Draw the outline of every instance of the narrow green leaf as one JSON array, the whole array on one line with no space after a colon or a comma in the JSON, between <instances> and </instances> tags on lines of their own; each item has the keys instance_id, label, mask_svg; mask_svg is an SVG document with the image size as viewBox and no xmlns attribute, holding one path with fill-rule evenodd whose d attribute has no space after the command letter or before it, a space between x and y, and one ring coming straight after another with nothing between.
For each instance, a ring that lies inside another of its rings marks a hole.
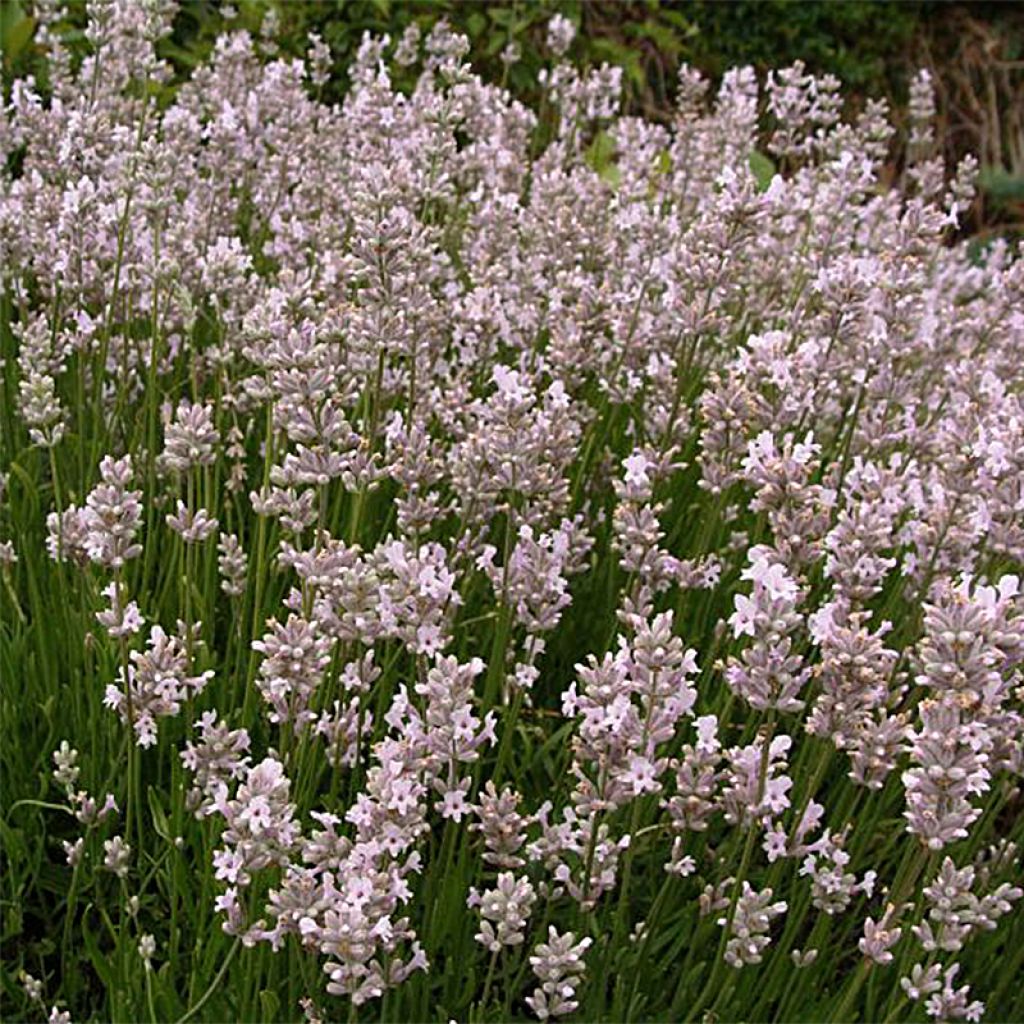
<instances>
[{"instance_id":1,"label":"narrow green leaf","mask_svg":"<svg viewBox=\"0 0 1024 1024\"><path fill-rule=\"evenodd\" d=\"M757 184L759 193L767 190L777 171L775 164L769 157L754 149L748 159L748 164Z\"/></svg>"}]
</instances>

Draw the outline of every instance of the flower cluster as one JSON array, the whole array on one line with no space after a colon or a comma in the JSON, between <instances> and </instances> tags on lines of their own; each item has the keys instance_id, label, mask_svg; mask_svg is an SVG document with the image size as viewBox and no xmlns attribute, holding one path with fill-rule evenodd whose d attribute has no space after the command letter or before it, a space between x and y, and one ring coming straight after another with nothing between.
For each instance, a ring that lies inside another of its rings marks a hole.
<instances>
[{"instance_id":1,"label":"flower cluster","mask_svg":"<svg viewBox=\"0 0 1024 1024\"><path fill-rule=\"evenodd\" d=\"M9 811L13 872L33 924L63 915L63 934L14 966L65 983L56 998L91 1018L293 1015L298 997L308 1019L333 1019L376 999L398 1019L591 1015L605 1019L787 1018L812 987L817 1014L978 1019L954 956L997 949L1022 911L1011 842L1024 766L1024 257L1004 240L975 251L955 238L978 166L943 167L931 121L937 109L927 75L912 85L906 163L892 181L892 120L878 101L847 118L838 81L803 67L729 70L717 86L682 66L672 114L656 121L621 113L621 70L572 64L576 24L561 10L548 23L536 112L472 70L469 41L445 23L360 40L346 69L347 93L329 103L330 35L309 38L305 57L279 44L276 6L246 5L187 76L172 67L174 3L90 3L81 11L38 0L26 21L47 74L10 81L0 105L0 255L6 408L1 461L0 667L24 685L10 742L27 747ZM77 983L81 961L117 965L107 1004L88 1005L103 985ZM32 816L57 810L71 827L62 843L31 841ZM42 984L24 974L16 1013L42 1007ZM986 999L1009 1014L1006 986L978 975ZM62 804L39 800L38 778L49 773ZM219 963L222 927L240 960ZM103 901L125 900L118 928ZM864 968L836 983L851 957Z\"/></svg>"}]
</instances>

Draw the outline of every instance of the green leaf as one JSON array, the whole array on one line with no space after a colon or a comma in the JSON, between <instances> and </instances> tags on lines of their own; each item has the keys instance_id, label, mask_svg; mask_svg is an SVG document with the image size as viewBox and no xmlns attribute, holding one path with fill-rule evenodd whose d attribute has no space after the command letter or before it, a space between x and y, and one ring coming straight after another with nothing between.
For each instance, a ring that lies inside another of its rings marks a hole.
<instances>
[{"instance_id":1,"label":"green leaf","mask_svg":"<svg viewBox=\"0 0 1024 1024\"><path fill-rule=\"evenodd\" d=\"M273 990L265 989L260 992L259 999L262 1010L262 1019L266 1022L271 1022L277 1019L279 1009L281 1004L279 996Z\"/></svg>"},{"instance_id":2,"label":"green leaf","mask_svg":"<svg viewBox=\"0 0 1024 1024\"><path fill-rule=\"evenodd\" d=\"M28 849L24 839L24 831L20 828L12 828L0 819L0 836L6 856L14 863L27 859Z\"/></svg>"},{"instance_id":3,"label":"green leaf","mask_svg":"<svg viewBox=\"0 0 1024 1024\"><path fill-rule=\"evenodd\" d=\"M7 32L11 26L25 17L24 11L20 0L10 0L0 6L0 39L5 40Z\"/></svg>"},{"instance_id":4,"label":"green leaf","mask_svg":"<svg viewBox=\"0 0 1024 1024\"><path fill-rule=\"evenodd\" d=\"M663 8L658 12L661 19L676 27L680 31L688 38L694 38L700 34L700 27L680 11L669 8Z\"/></svg>"},{"instance_id":5,"label":"green leaf","mask_svg":"<svg viewBox=\"0 0 1024 1024\"><path fill-rule=\"evenodd\" d=\"M755 149L748 158L748 164L757 184L759 193L767 190L777 171L775 164L770 158Z\"/></svg>"},{"instance_id":6,"label":"green leaf","mask_svg":"<svg viewBox=\"0 0 1024 1024\"><path fill-rule=\"evenodd\" d=\"M614 140L607 132L600 131L595 136L585 155L586 164L604 181L615 187L621 182L621 173L613 161L618 149Z\"/></svg>"},{"instance_id":7,"label":"green leaf","mask_svg":"<svg viewBox=\"0 0 1024 1024\"><path fill-rule=\"evenodd\" d=\"M0 42L6 51L10 32L27 17L19 0L13 0L13 2L6 2L0 5Z\"/></svg>"},{"instance_id":8,"label":"green leaf","mask_svg":"<svg viewBox=\"0 0 1024 1024\"><path fill-rule=\"evenodd\" d=\"M85 909L81 918L81 933L90 962L106 988L111 988L113 984L113 971L111 967L111 957L102 951L97 938L88 926L88 915L93 905L89 904Z\"/></svg>"},{"instance_id":9,"label":"green leaf","mask_svg":"<svg viewBox=\"0 0 1024 1024\"><path fill-rule=\"evenodd\" d=\"M649 19L644 22L630 27L633 35L649 39L669 55L675 57L681 49L681 42L677 34L667 27Z\"/></svg>"},{"instance_id":10,"label":"green leaf","mask_svg":"<svg viewBox=\"0 0 1024 1024\"><path fill-rule=\"evenodd\" d=\"M484 51L488 57L493 57L503 50L506 44L506 40L503 34L490 31L488 40Z\"/></svg>"},{"instance_id":11,"label":"green leaf","mask_svg":"<svg viewBox=\"0 0 1024 1024\"><path fill-rule=\"evenodd\" d=\"M8 27L4 27L0 41L0 50L2 50L5 63L9 66L15 61L21 52L31 40L34 32L35 23L33 18L25 16Z\"/></svg>"},{"instance_id":12,"label":"green leaf","mask_svg":"<svg viewBox=\"0 0 1024 1024\"><path fill-rule=\"evenodd\" d=\"M497 25L510 28L514 26L516 17L515 13L512 9L505 7L489 7L487 12L490 19Z\"/></svg>"},{"instance_id":13,"label":"green leaf","mask_svg":"<svg viewBox=\"0 0 1024 1024\"><path fill-rule=\"evenodd\" d=\"M21 907L13 901L10 906L6 908L2 918L3 926L0 932L0 939L5 945L23 932L23 916Z\"/></svg>"},{"instance_id":14,"label":"green leaf","mask_svg":"<svg viewBox=\"0 0 1024 1024\"><path fill-rule=\"evenodd\" d=\"M1001 201L1024 201L1024 176L1016 176L999 167L984 167L978 175L978 185L990 198Z\"/></svg>"},{"instance_id":15,"label":"green leaf","mask_svg":"<svg viewBox=\"0 0 1024 1024\"><path fill-rule=\"evenodd\" d=\"M173 842L173 837L166 814L160 802L159 797L155 788L151 786L148 790L147 796L155 830L161 837L169 842Z\"/></svg>"}]
</instances>

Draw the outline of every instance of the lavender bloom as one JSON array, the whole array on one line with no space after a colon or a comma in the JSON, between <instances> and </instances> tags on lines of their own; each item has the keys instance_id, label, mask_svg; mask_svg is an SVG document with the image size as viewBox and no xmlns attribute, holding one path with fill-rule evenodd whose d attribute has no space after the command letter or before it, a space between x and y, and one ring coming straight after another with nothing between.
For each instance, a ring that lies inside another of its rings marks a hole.
<instances>
[{"instance_id":1,"label":"lavender bloom","mask_svg":"<svg viewBox=\"0 0 1024 1024\"><path fill-rule=\"evenodd\" d=\"M753 707L763 710L773 708L790 713L802 710L804 702L796 698L810 676L810 670L792 650L791 634L802 621L795 608L799 588L781 563L773 559L773 552L762 546L749 551L750 564L742 576L754 582L752 597L736 594L734 612L729 621L736 636L749 635L755 640L738 658L730 658L725 675L730 688L748 700Z\"/></svg>"},{"instance_id":2,"label":"lavender bloom","mask_svg":"<svg viewBox=\"0 0 1024 1024\"><path fill-rule=\"evenodd\" d=\"M943 987L940 981L942 970L941 964L933 964L927 967L919 963L914 965L909 976L900 979L900 985L909 999L915 1002L938 991Z\"/></svg>"},{"instance_id":3,"label":"lavender bloom","mask_svg":"<svg viewBox=\"0 0 1024 1024\"><path fill-rule=\"evenodd\" d=\"M695 721L697 740L695 744L684 746L682 755L675 765L675 795L663 802L677 828L698 831L707 829L707 818L714 811L717 801L716 792L720 776L719 768L722 758L722 747L717 735L718 721L714 715L698 717Z\"/></svg>"},{"instance_id":4,"label":"lavender bloom","mask_svg":"<svg viewBox=\"0 0 1024 1024\"><path fill-rule=\"evenodd\" d=\"M434 806L444 818L452 818L457 822L470 813L471 807L466 798L469 787L469 778L459 779L459 766L477 761L481 748L495 741L495 714L489 711L481 722L472 707L473 681L484 669L483 661L476 659L466 665L460 665L454 657L438 657L434 665L427 673L425 681L416 685L415 692L426 703L422 715L410 707L402 724L405 732L423 751L425 773L441 800ZM401 720L396 717L400 706L397 700L388 716L389 723L397 726Z\"/></svg>"},{"instance_id":5,"label":"lavender bloom","mask_svg":"<svg viewBox=\"0 0 1024 1024\"><path fill-rule=\"evenodd\" d=\"M864 955L880 965L886 965L892 962L893 954L889 951L899 940L903 929L892 925L892 919L897 909L890 903L878 924L870 916L865 920L863 937L859 940L858 947Z\"/></svg>"},{"instance_id":6,"label":"lavender bloom","mask_svg":"<svg viewBox=\"0 0 1024 1024\"><path fill-rule=\"evenodd\" d=\"M90 558L86 545L88 534L88 526L85 511L72 505L61 514L49 513L47 517L47 551L53 561L70 561L80 566L88 563Z\"/></svg>"},{"instance_id":7,"label":"lavender bloom","mask_svg":"<svg viewBox=\"0 0 1024 1024\"><path fill-rule=\"evenodd\" d=\"M186 544L198 544L209 538L218 528L218 520L207 513L205 509L199 509L193 512L186 507L184 503L179 500L175 514L166 516L167 525L182 538Z\"/></svg>"},{"instance_id":8,"label":"lavender bloom","mask_svg":"<svg viewBox=\"0 0 1024 1024\"><path fill-rule=\"evenodd\" d=\"M218 567L222 578L221 589L230 596L239 598L244 592L247 573L247 559L236 535L221 533L218 545Z\"/></svg>"},{"instance_id":9,"label":"lavender bloom","mask_svg":"<svg viewBox=\"0 0 1024 1024\"><path fill-rule=\"evenodd\" d=\"M773 894L770 888L759 893L752 888L748 882L744 881L729 928L729 938L726 945L725 960L731 966L737 968L761 962L764 951L770 943L768 934L772 918L786 912L787 904L784 900L771 903ZM718 923L725 927L726 921L723 917Z\"/></svg>"},{"instance_id":10,"label":"lavender bloom","mask_svg":"<svg viewBox=\"0 0 1024 1024\"><path fill-rule=\"evenodd\" d=\"M526 841L525 830L529 820L519 813L517 809L521 800L520 794L505 786L499 794L492 780L488 781L480 796L478 805L473 810L478 819L470 826L471 830L482 834L485 846L483 859L486 863L512 870L523 867L526 862L520 852Z\"/></svg>"},{"instance_id":11,"label":"lavender bloom","mask_svg":"<svg viewBox=\"0 0 1024 1024\"><path fill-rule=\"evenodd\" d=\"M116 639L129 637L138 633L145 622L135 601L124 602L123 586L113 582L103 589L103 594L110 601L110 607L96 614L97 621L107 630L108 634Z\"/></svg>"},{"instance_id":12,"label":"lavender bloom","mask_svg":"<svg viewBox=\"0 0 1024 1024\"><path fill-rule=\"evenodd\" d=\"M132 852L130 846L118 835L104 842L104 853L103 868L121 878L127 877Z\"/></svg>"},{"instance_id":13,"label":"lavender bloom","mask_svg":"<svg viewBox=\"0 0 1024 1024\"><path fill-rule=\"evenodd\" d=\"M494 587L496 595L515 609L517 621L533 635L554 629L560 620L562 610L572 602L568 590L568 576L581 572L584 558L592 542L578 521L563 520L557 530L537 536L532 526L523 523L507 565L496 565L493 561L498 549L486 544L477 561L477 567L485 572Z\"/></svg>"},{"instance_id":14,"label":"lavender bloom","mask_svg":"<svg viewBox=\"0 0 1024 1024\"><path fill-rule=\"evenodd\" d=\"M771 738L765 757L764 740L760 739L747 747L730 749L725 752L728 765L725 774L722 802L726 818L731 823L745 823L767 822L790 807L789 793L794 782L785 772L787 765L787 755L792 746L792 738L786 734Z\"/></svg>"},{"instance_id":15,"label":"lavender bloom","mask_svg":"<svg viewBox=\"0 0 1024 1024\"><path fill-rule=\"evenodd\" d=\"M219 435L213 423L213 411L209 406L189 403L183 400L176 409L174 416L165 429L165 447L159 461L168 469L178 473L185 473L194 467L210 465L215 461L215 449L219 441Z\"/></svg>"},{"instance_id":16,"label":"lavender bloom","mask_svg":"<svg viewBox=\"0 0 1024 1024\"><path fill-rule=\"evenodd\" d=\"M697 670L695 651L685 650L681 640L672 634L673 613L664 613L641 625L632 643L620 636L618 653L606 655L600 665L591 655L590 664L576 666L583 688L579 693L575 682L563 695L563 712L580 718L580 728L574 741L575 757L574 773L580 779L578 804L595 808L620 806L643 792L661 792L661 776L669 765L659 754L657 748L674 735L678 720L691 711L697 695L687 678ZM602 766L595 779L592 773L597 764Z\"/></svg>"},{"instance_id":17,"label":"lavender bloom","mask_svg":"<svg viewBox=\"0 0 1024 1024\"><path fill-rule=\"evenodd\" d=\"M958 870L951 858L945 857L936 878L922 891L929 906L928 917L911 930L927 952L937 951L958 952L971 933L979 929L992 930L997 926L999 918L1011 911L1013 903L1024 895L1022 888L1004 882L981 897L971 891L976 883L976 871L972 864Z\"/></svg>"},{"instance_id":18,"label":"lavender bloom","mask_svg":"<svg viewBox=\"0 0 1024 1024\"><path fill-rule=\"evenodd\" d=\"M971 801L971 797L987 791L990 777L987 765L991 740L985 725L964 723L957 704L926 700L920 705L921 728L910 732L910 752L915 765L902 774L906 792L908 829L919 836L932 849L937 850L957 839L968 836L967 829L982 812Z\"/></svg>"},{"instance_id":19,"label":"lavender bloom","mask_svg":"<svg viewBox=\"0 0 1024 1024\"><path fill-rule=\"evenodd\" d=\"M74 793L74 786L79 776L81 769L77 763L78 751L70 747L68 740L62 740L59 748L51 755L55 766L53 773L54 780L65 789L69 797Z\"/></svg>"},{"instance_id":20,"label":"lavender bloom","mask_svg":"<svg viewBox=\"0 0 1024 1024\"><path fill-rule=\"evenodd\" d=\"M862 891L870 895L873 890L876 875L875 871L868 871L859 883L853 873L846 870L851 856L839 845L843 837L834 838L827 829L823 836L807 848L809 852L802 865L800 874L811 877L812 903L827 914L833 915L846 909L856 893Z\"/></svg>"},{"instance_id":21,"label":"lavender bloom","mask_svg":"<svg viewBox=\"0 0 1024 1024\"><path fill-rule=\"evenodd\" d=\"M555 880L549 891L553 897L565 892L585 910L593 909L604 893L613 889L616 883L620 856L630 846L631 836L626 835L615 841L607 823L600 822L595 809L579 813L572 807L563 807L560 821L552 822L550 802L545 802L535 814L541 829L540 837L526 846L529 860L542 862Z\"/></svg>"},{"instance_id":22,"label":"lavender bloom","mask_svg":"<svg viewBox=\"0 0 1024 1024\"><path fill-rule=\"evenodd\" d=\"M53 349L53 334L44 316L32 316L27 324L12 325L19 339L18 362L21 378L18 384L18 406L29 433L31 443L46 448L53 448L61 442L66 429L66 414L56 393L56 375L65 369L61 352Z\"/></svg>"},{"instance_id":23,"label":"lavender bloom","mask_svg":"<svg viewBox=\"0 0 1024 1024\"><path fill-rule=\"evenodd\" d=\"M322 712L314 727L315 734L323 737L326 757L334 768L355 766L361 755L360 745L364 736L372 734L373 726L373 713L362 709L358 697L352 697L346 705L336 700L331 708Z\"/></svg>"},{"instance_id":24,"label":"lavender bloom","mask_svg":"<svg viewBox=\"0 0 1024 1024\"><path fill-rule=\"evenodd\" d=\"M118 570L129 560L141 554L142 546L133 540L142 520L141 491L129 489L133 476L132 461L129 455L117 461L108 455L100 463L101 483L88 494L83 515L85 528L84 548L93 561Z\"/></svg>"},{"instance_id":25,"label":"lavender bloom","mask_svg":"<svg viewBox=\"0 0 1024 1024\"><path fill-rule=\"evenodd\" d=\"M576 29L569 19L557 13L548 23L547 45L556 57L563 57L568 50L576 33Z\"/></svg>"},{"instance_id":26,"label":"lavender bloom","mask_svg":"<svg viewBox=\"0 0 1024 1024\"><path fill-rule=\"evenodd\" d=\"M203 712L198 721L199 743L187 742L180 756L184 766L194 773L194 787L188 795L187 802L198 818L213 805L213 799L222 784L244 777L249 768L250 737L245 729L230 730L222 720L218 720L216 711Z\"/></svg>"},{"instance_id":27,"label":"lavender bloom","mask_svg":"<svg viewBox=\"0 0 1024 1024\"><path fill-rule=\"evenodd\" d=\"M852 612L845 624L835 622L835 609L826 605L829 615L816 619L817 637L821 652L820 678L822 691L813 707L807 723L807 730L823 737L830 737L836 746L860 751L866 740L865 735L878 727L873 714L884 706L889 696L889 681L899 657L896 652L883 646L882 638L888 630L885 626L872 633L863 624L865 616Z\"/></svg>"},{"instance_id":28,"label":"lavender bloom","mask_svg":"<svg viewBox=\"0 0 1024 1024\"><path fill-rule=\"evenodd\" d=\"M267 7L258 33L245 11L185 81L163 57L173 3L89 3L80 40L59 0L36 0L25 22L46 74L7 82L0 117L0 263L14 349L10 387L33 456L4 445L0 514L0 570L11 651L31 651L59 598L74 633L52 655L115 673L104 700L144 748L172 738L168 722L211 683L195 660L197 593L207 622L202 662L224 670L217 712L201 709L176 755L187 769L185 854L212 840L218 926L243 943L319 960L322 990L358 1008L428 969L426 947L452 968L446 909L468 897L476 936L466 978L490 966L501 996L457 993L451 1011L493 1017L502 999L545 1020L604 1003L665 1017L660 991L638 1004L584 970L583 919L612 970L672 954L658 930L691 893L702 918L721 919L727 965L764 960L773 921L794 905L786 939L803 943L806 910L832 932L820 949L780 950L770 970L843 955L891 965L898 942L921 945L929 959L890 978L931 1017L976 1019L982 1013L948 961L1020 907L1010 843L960 865L948 857L907 906L863 910L851 931L832 920L868 896L893 856L987 842L996 800L1023 772L1024 594L1009 569L1024 562L1024 260L997 238L979 254L953 235L976 192L974 159L946 174L934 124L937 83L922 73L912 85L903 172L891 183L892 117L872 100L846 119L838 80L803 67L728 70L717 87L683 66L669 117L624 116L622 69L569 62L577 27L562 13L548 21L538 112L472 70L470 40L443 23L359 41L346 68L348 93L325 100L333 56L315 34L288 55L275 39L281 12ZM87 882L94 866L125 878L137 860L148 888L130 904L136 998L165 939L151 910L175 858L89 834L118 810L113 796L80 791L82 737L71 728L53 758L53 778L82 832L50 851ZM116 791L134 824L146 787L166 780L164 748ZM745 1014L744 994L713 964L701 1012ZM873 845L864 823L887 821L903 799L907 831ZM179 599L188 607L174 636L146 620ZM424 1005L441 991L435 978L387 1007ZM164 555L187 544L185 589ZM30 556L43 520L52 572ZM235 682L256 688L238 708L223 705ZM652 879L667 894L641 923ZM92 704L76 693L68 722Z\"/></svg>"},{"instance_id":29,"label":"lavender bloom","mask_svg":"<svg viewBox=\"0 0 1024 1024\"><path fill-rule=\"evenodd\" d=\"M330 658L331 643L330 638L320 633L315 622L292 614L285 623L269 621L270 631L260 640L253 641L252 649L264 655L257 684L264 698L273 707L270 716L272 722L281 723L294 722L297 728L315 717L308 707L313 693L319 685Z\"/></svg>"},{"instance_id":30,"label":"lavender bloom","mask_svg":"<svg viewBox=\"0 0 1024 1024\"><path fill-rule=\"evenodd\" d=\"M221 781L215 790L211 812L222 816L226 824L222 837L223 847L216 852L213 859L217 878L226 881L232 886L247 886L251 882L253 872L260 871L272 864L286 864L299 835L298 826L294 819L294 806L290 801L290 783L280 762L272 758L268 758L248 769L234 797L229 797L227 783Z\"/></svg>"},{"instance_id":31,"label":"lavender bloom","mask_svg":"<svg viewBox=\"0 0 1024 1024\"><path fill-rule=\"evenodd\" d=\"M536 899L534 888L527 878L518 878L511 872L503 872L498 875L494 888L480 892L471 887L467 903L469 907L479 907L481 919L480 931L474 937L492 953L499 952L503 946L513 946L523 943L525 936L525 927Z\"/></svg>"},{"instance_id":32,"label":"lavender bloom","mask_svg":"<svg viewBox=\"0 0 1024 1024\"><path fill-rule=\"evenodd\" d=\"M27 998L32 1002L42 1002L43 990L43 986L42 982L26 972L20 971L19 980L25 993Z\"/></svg>"},{"instance_id":33,"label":"lavender bloom","mask_svg":"<svg viewBox=\"0 0 1024 1024\"><path fill-rule=\"evenodd\" d=\"M530 964L534 974L543 984L524 1000L538 1018L544 1020L574 1012L578 1007L575 997L576 991L582 981L585 967L582 957L593 941L587 936L577 943L575 933L559 934L554 926L549 926L547 942L538 944L530 958Z\"/></svg>"},{"instance_id":34,"label":"lavender bloom","mask_svg":"<svg viewBox=\"0 0 1024 1024\"><path fill-rule=\"evenodd\" d=\"M202 691L213 676L213 670L207 670L197 675L190 674L189 656L185 643L178 637L170 636L158 625L150 630L146 650L130 652L130 666L120 668L117 683L107 687L103 703L117 712L123 722L133 726L138 745L148 748L157 742L157 718L178 715L183 702Z\"/></svg>"},{"instance_id":35,"label":"lavender bloom","mask_svg":"<svg viewBox=\"0 0 1024 1024\"><path fill-rule=\"evenodd\" d=\"M965 985L958 989L954 987L953 982L959 970L959 964L952 964L942 973L942 987L928 998L925 1005L928 1016L941 1021L966 1020L977 1022L981 1020L985 1009L984 1003L977 1000L969 1002L970 985Z\"/></svg>"}]
</instances>

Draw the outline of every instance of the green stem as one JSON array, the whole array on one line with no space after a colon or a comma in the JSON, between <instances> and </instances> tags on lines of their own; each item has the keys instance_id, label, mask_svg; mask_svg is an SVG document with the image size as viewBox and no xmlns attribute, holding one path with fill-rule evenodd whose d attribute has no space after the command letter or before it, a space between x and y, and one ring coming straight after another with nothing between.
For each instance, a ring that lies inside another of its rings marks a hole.
<instances>
[{"instance_id":1,"label":"green stem","mask_svg":"<svg viewBox=\"0 0 1024 1024\"><path fill-rule=\"evenodd\" d=\"M698 1019L699 1014L711 999L725 962L724 955L735 916L743 882L749 869L753 853L758 827L757 820L750 820L739 868L734 882L730 903L711 974L696 1003L687 1017L687 1021ZM763 740L757 799L754 806L759 805L764 797L770 753L770 748L775 726L774 709L768 711L766 734Z\"/></svg>"},{"instance_id":2,"label":"green stem","mask_svg":"<svg viewBox=\"0 0 1024 1024\"><path fill-rule=\"evenodd\" d=\"M837 1008L827 1018L840 1024L851 1020L851 1013L856 999L867 978L872 966L872 961L866 958L861 961L842 998Z\"/></svg>"},{"instance_id":3,"label":"green stem","mask_svg":"<svg viewBox=\"0 0 1024 1024\"><path fill-rule=\"evenodd\" d=\"M184 1024L198 1013L213 995L222 980L241 945L241 940L236 938L217 974L206 991L197 1003L192 1006L175 1024Z\"/></svg>"}]
</instances>

